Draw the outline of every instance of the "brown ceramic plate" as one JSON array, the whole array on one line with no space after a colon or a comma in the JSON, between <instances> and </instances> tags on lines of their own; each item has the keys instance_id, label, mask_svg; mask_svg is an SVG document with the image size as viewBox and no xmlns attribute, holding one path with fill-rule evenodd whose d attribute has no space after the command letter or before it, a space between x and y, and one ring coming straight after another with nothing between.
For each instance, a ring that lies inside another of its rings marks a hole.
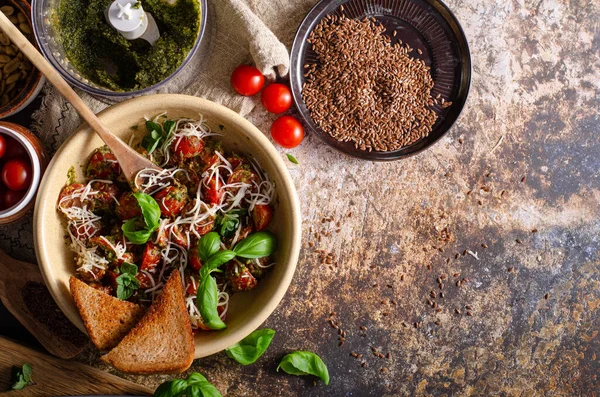
<instances>
[{"instance_id":1,"label":"brown ceramic plate","mask_svg":"<svg viewBox=\"0 0 600 397\"><path fill-rule=\"evenodd\" d=\"M275 217L269 229L277 236L279 245L275 255L276 265L253 291L234 294L231 298L226 322L228 326L224 331L200 332L196 337L196 358L207 356L223 350L244 338L263 323L279 303L288 288L294 273L299 254L301 234L301 215L296 191L285 164L269 140L253 125L235 112L207 100L183 95L151 95L133 99L112 107L99 114L100 118L111 131L127 142L132 134L131 126L139 124L146 117L150 118L164 112L171 118L197 118L202 114L214 131L219 131L219 125L224 126L221 139L226 149L233 149L257 160L276 184ZM68 249L62 219L57 211L56 206L60 191L66 182L69 168L74 166L80 180L84 179L81 170L94 149L104 144L97 135L85 125L79 128L60 148L50 163L40 186L34 214L35 247L41 271L49 290L60 308L73 323L85 333L84 327L69 291L68 280L75 270L72 252ZM144 134L140 129L139 136Z\"/></svg>"}]
</instances>

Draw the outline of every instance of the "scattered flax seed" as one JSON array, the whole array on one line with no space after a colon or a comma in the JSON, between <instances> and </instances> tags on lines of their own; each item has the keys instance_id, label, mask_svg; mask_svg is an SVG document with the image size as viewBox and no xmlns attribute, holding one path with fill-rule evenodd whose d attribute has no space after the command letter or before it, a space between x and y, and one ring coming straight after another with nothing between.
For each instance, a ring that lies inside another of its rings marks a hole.
<instances>
[{"instance_id":1,"label":"scattered flax seed","mask_svg":"<svg viewBox=\"0 0 600 397\"><path fill-rule=\"evenodd\" d=\"M479 199L477 203L479 203L477 204L481 206L482 204L483 206L483 202L480 200Z\"/></svg>"},{"instance_id":2,"label":"scattered flax seed","mask_svg":"<svg viewBox=\"0 0 600 397\"><path fill-rule=\"evenodd\" d=\"M439 307L435 309L435 312L439 312L437 313L442 312L442 308L439 308Z\"/></svg>"},{"instance_id":3,"label":"scattered flax seed","mask_svg":"<svg viewBox=\"0 0 600 397\"><path fill-rule=\"evenodd\" d=\"M344 6L342 5L340 5L340 12L344 12Z\"/></svg>"},{"instance_id":4,"label":"scattered flax seed","mask_svg":"<svg viewBox=\"0 0 600 397\"><path fill-rule=\"evenodd\" d=\"M431 270L432 268L430 264L427 264L426 266L428 270Z\"/></svg>"},{"instance_id":5,"label":"scattered flax seed","mask_svg":"<svg viewBox=\"0 0 600 397\"><path fill-rule=\"evenodd\" d=\"M430 292L430 296L433 298L436 298L437 295L435 291L431 290Z\"/></svg>"},{"instance_id":6,"label":"scattered flax seed","mask_svg":"<svg viewBox=\"0 0 600 397\"><path fill-rule=\"evenodd\" d=\"M453 277L455 277L455 278L460 276L460 274L459 273L455 273L454 272Z\"/></svg>"},{"instance_id":7,"label":"scattered flax seed","mask_svg":"<svg viewBox=\"0 0 600 397\"><path fill-rule=\"evenodd\" d=\"M385 285L389 288L393 288L393 285L389 284Z\"/></svg>"},{"instance_id":8,"label":"scattered flax seed","mask_svg":"<svg viewBox=\"0 0 600 397\"><path fill-rule=\"evenodd\" d=\"M364 354L358 354L357 357L358 359L362 359L363 355Z\"/></svg>"},{"instance_id":9,"label":"scattered flax seed","mask_svg":"<svg viewBox=\"0 0 600 397\"><path fill-rule=\"evenodd\" d=\"M460 314L459 315L463 313L458 309L456 307L454 310L456 314Z\"/></svg>"},{"instance_id":10,"label":"scattered flax seed","mask_svg":"<svg viewBox=\"0 0 600 397\"><path fill-rule=\"evenodd\" d=\"M458 287L461 287L462 283L459 279L456 283L457 288Z\"/></svg>"},{"instance_id":11,"label":"scattered flax seed","mask_svg":"<svg viewBox=\"0 0 600 397\"><path fill-rule=\"evenodd\" d=\"M455 254L455 259L458 259L460 256L460 254L458 253Z\"/></svg>"},{"instance_id":12,"label":"scattered flax seed","mask_svg":"<svg viewBox=\"0 0 600 397\"><path fill-rule=\"evenodd\" d=\"M522 241L519 239L514 240L517 242L515 243L522 244Z\"/></svg>"},{"instance_id":13,"label":"scattered flax seed","mask_svg":"<svg viewBox=\"0 0 600 397\"><path fill-rule=\"evenodd\" d=\"M309 248L310 246L311 248L315 246L315 243L312 241L311 241L307 244L309 244Z\"/></svg>"},{"instance_id":14,"label":"scattered flax seed","mask_svg":"<svg viewBox=\"0 0 600 397\"><path fill-rule=\"evenodd\" d=\"M524 183L526 180L526 176L523 176L521 179L521 183Z\"/></svg>"},{"instance_id":15,"label":"scattered flax seed","mask_svg":"<svg viewBox=\"0 0 600 397\"><path fill-rule=\"evenodd\" d=\"M378 266L375 265L372 265L371 264L370 269L374 269Z\"/></svg>"},{"instance_id":16,"label":"scattered flax seed","mask_svg":"<svg viewBox=\"0 0 600 397\"><path fill-rule=\"evenodd\" d=\"M382 315L386 317L390 315L389 314L388 312L383 312Z\"/></svg>"},{"instance_id":17,"label":"scattered flax seed","mask_svg":"<svg viewBox=\"0 0 600 397\"><path fill-rule=\"evenodd\" d=\"M547 300L549 297L549 293L547 293L544 295L544 299Z\"/></svg>"},{"instance_id":18,"label":"scattered flax seed","mask_svg":"<svg viewBox=\"0 0 600 397\"><path fill-rule=\"evenodd\" d=\"M343 346L344 342L344 340L343 340L338 344L338 348L339 347Z\"/></svg>"},{"instance_id":19,"label":"scattered flax seed","mask_svg":"<svg viewBox=\"0 0 600 397\"><path fill-rule=\"evenodd\" d=\"M536 233L539 231L537 230L539 229L535 228L531 230L531 233Z\"/></svg>"},{"instance_id":20,"label":"scattered flax seed","mask_svg":"<svg viewBox=\"0 0 600 397\"><path fill-rule=\"evenodd\" d=\"M466 305L465 308L468 310L472 310L472 307L470 305Z\"/></svg>"},{"instance_id":21,"label":"scattered flax seed","mask_svg":"<svg viewBox=\"0 0 600 397\"><path fill-rule=\"evenodd\" d=\"M458 143L462 145L464 141L463 138L459 138L458 142L460 142Z\"/></svg>"},{"instance_id":22,"label":"scattered flax seed","mask_svg":"<svg viewBox=\"0 0 600 397\"><path fill-rule=\"evenodd\" d=\"M362 367L366 367L367 364L364 360L361 364Z\"/></svg>"},{"instance_id":23,"label":"scattered flax seed","mask_svg":"<svg viewBox=\"0 0 600 397\"><path fill-rule=\"evenodd\" d=\"M414 322L414 328L418 329L419 327L418 322Z\"/></svg>"},{"instance_id":24,"label":"scattered flax seed","mask_svg":"<svg viewBox=\"0 0 600 397\"><path fill-rule=\"evenodd\" d=\"M471 312L472 311L468 311L466 312L467 316L471 316L472 317L473 316Z\"/></svg>"},{"instance_id":25,"label":"scattered flax seed","mask_svg":"<svg viewBox=\"0 0 600 397\"><path fill-rule=\"evenodd\" d=\"M380 304L385 305L387 304L386 300L382 300L381 299Z\"/></svg>"},{"instance_id":26,"label":"scattered flax seed","mask_svg":"<svg viewBox=\"0 0 600 397\"><path fill-rule=\"evenodd\" d=\"M515 268L513 267L509 267L508 270L508 272L514 273L515 272Z\"/></svg>"},{"instance_id":27,"label":"scattered flax seed","mask_svg":"<svg viewBox=\"0 0 600 397\"><path fill-rule=\"evenodd\" d=\"M443 292L440 292L439 296L441 297L439 298L445 298L445 296Z\"/></svg>"},{"instance_id":28,"label":"scattered flax seed","mask_svg":"<svg viewBox=\"0 0 600 397\"><path fill-rule=\"evenodd\" d=\"M388 352L386 355L387 360L388 359L391 359L391 354Z\"/></svg>"},{"instance_id":29,"label":"scattered flax seed","mask_svg":"<svg viewBox=\"0 0 600 397\"><path fill-rule=\"evenodd\" d=\"M366 331L368 329L364 326L362 326L359 328L363 331Z\"/></svg>"},{"instance_id":30,"label":"scattered flax seed","mask_svg":"<svg viewBox=\"0 0 600 397\"><path fill-rule=\"evenodd\" d=\"M444 249L441 247L439 247L438 250L439 252L444 253Z\"/></svg>"},{"instance_id":31,"label":"scattered flax seed","mask_svg":"<svg viewBox=\"0 0 600 397\"><path fill-rule=\"evenodd\" d=\"M400 281L404 281L405 277L405 276L403 273L400 277Z\"/></svg>"},{"instance_id":32,"label":"scattered flax seed","mask_svg":"<svg viewBox=\"0 0 600 397\"><path fill-rule=\"evenodd\" d=\"M396 29L395 31L394 29L393 36L396 37L397 33Z\"/></svg>"},{"instance_id":33,"label":"scattered flax seed","mask_svg":"<svg viewBox=\"0 0 600 397\"><path fill-rule=\"evenodd\" d=\"M488 247L489 246L485 243L483 243L481 244L482 248L483 248L487 249Z\"/></svg>"},{"instance_id":34,"label":"scattered flax seed","mask_svg":"<svg viewBox=\"0 0 600 397\"><path fill-rule=\"evenodd\" d=\"M390 304L397 305L397 302L394 300L389 301L392 303Z\"/></svg>"},{"instance_id":35,"label":"scattered flax seed","mask_svg":"<svg viewBox=\"0 0 600 397\"><path fill-rule=\"evenodd\" d=\"M404 322L401 323L404 328L408 328L408 325Z\"/></svg>"},{"instance_id":36,"label":"scattered flax seed","mask_svg":"<svg viewBox=\"0 0 600 397\"><path fill-rule=\"evenodd\" d=\"M354 351L349 354L353 357L357 357L357 353L355 353Z\"/></svg>"},{"instance_id":37,"label":"scattered flax seed","mask_svg":"<svg viewBox=\"0 0 600 397\"><path fill-rule=\"evenodd\" d=\"M483 191L487 193L488 192L490 192L490 188L486 186L482 186L481 189Z\"/></svg>"},{"instance_id":38,"label":"scattered flax seed","mask_svg":"<svg viewBox=\"0 0 600 397\"><path fill-rule=\"evenodd\" d=\"M375 288L378 287L378 283L375 283L371 286Z\"/></svg>"},{"instance_id":39,"label":"scattered flax seed","mask_svg":"<svg viewBox=\"0 0 600 397\"><path fill-rule=\"evenodd\" d=\"M422 50L421 49L417 49L418 54L421 54L419 55L423 54Z\"/></svg>"},{"instance_id":40,"label":"scattered flax seed","mask_svg":"<svg viewBox=\"0 0 600 397\"><path fill-rule=\"evenodd\" d=\"M441 284L442 282L441 278L439 276L436 281L437 281L438 284Z\"/></svg>"},{"instance_id":41,"label":"scattered flax seed","mask_svg":"<svg viewBox=\"0 0 600 397\"><path fill-rule=\"evenodd\" d=\"M388 369L386 367L382 367L380 371L383 373L388 372Z\"/></svg>"}]
</instances>

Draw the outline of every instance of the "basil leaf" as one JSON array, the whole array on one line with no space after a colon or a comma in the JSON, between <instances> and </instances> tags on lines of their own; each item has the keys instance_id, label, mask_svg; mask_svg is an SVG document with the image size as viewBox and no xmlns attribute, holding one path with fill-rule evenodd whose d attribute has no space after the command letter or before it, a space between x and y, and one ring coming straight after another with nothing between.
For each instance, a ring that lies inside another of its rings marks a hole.
<instances>
[{"instance_id":1,"label":"basil leaf","mask_svg":"<svg viewBox=\"0 0 600 397\"><path fill-rule=\"evenodd\" d=\"M297 159L292 155L288 153L289 154L286 154L287 157L289 161L293 163L298 165L299 163Z\"/></svg>"},{"instance_id":2,"label":"basil leaf","mask_svg":"<svg viewBox=\"0 0 600 397\"><path fill-rule=\"evenodd\" d=\"M206 263L207 269L210 271L215 269L222 264L227 262L235 258L236 254L232 251L228 250L223 250L211 256Z\"/></svg>"},{"instance_id":3,"label":"basil leaf","mask_svg":"<svg viewBox=\"0 0 600 397\"><path fill-rule=\"evenodd\" d=\"M169 140L168 139L171 134L175 129L176 125L176 122L172 120L168 120L163 123L164 136L165 140Z\"/></svg>"},{"instance_id":4,"label":"basil leaf","mask_svg":"<svg viewBox=\"0 0 600 397\"><path fill-rule=\"evenodd\" d=\"M145 229L141 230L137 230L137 223L140 218L135 218L129 220L123 224L121 228L126 238L132 243L138 245L145 244L150 238L153 232L153 231Z\"/></svg>"},{"instance_id":5,"label":"basil leaf","mask_svg":"<svg viewBox=\"0 0 600 397\"><path fill-rule=\"evenodd\" d=\"M222 396L216 387L209 382L207 381L206 381L199 384L199 387L201 394L202 397L222 397Z\"/></svg>"},{"instance_id":6,"label":"basil leaf","mask_svg":"<svg viewBox=\"0 0 600 397\"><path fill-rule=\"evenodd\" d=\"M218 330L226 328L226 324L220 319L217 308L218 300L218 288L215 280L209 273L201 279L197 291L197 305L205 325L211 329Z\"/></svg>"},{"instance_id":7,"label":"basil leaf","mask_svg":"<svg viewBox=\"0 0 600 397\"><path fill-rule=\"evenodd\" d=\"M202 374L195 372L196 373L191 373L186 379L188 383L188 384L199 383L208 380Z\"/></svg>"},{"instance_id":8,"label":"basil leaf","mask_svg":"<svg viewBox=\"0 0 600 397\"><path fill-rule=\"evenodd\" d=\"M319 356L309 351L296 351L284 356L277 368L278 372L280 367L285 372L289 374L301 376L306 375L313 375L319 377L327 386L329 383L329 374L326 366Z\"/></svg>"},{"instance_id":9,"label":"basil leaf","mask_svg":"<svg viewBox=\"0 0 600 397\"><path fill-rule=\"evenodd\" d=\"M252 333L241 341L226 349L226 355L243 365L248 365L254 363L257 359L261 357L269 346L275 334L274 330L266 328L266 329L257 330Z\"/></svg>"},{"instance_id":10,"label":"basil leaf","mask_svg":"<svg viewBox=\"0 0 600 397\"><path fill-rule=\"evenodd\" d=\"M135 292L140 286L139 280L135 277L138 272L138 268L136 265L125 262L121 265L120 269L121 273L116 279L117 285L117 299L125 300L132 296Z\"/></svg>"},{"instance_id":11,"label":"basil leaf","mask_svg":"<svg viewBox=\"0 0 600 397\"><path fill-rule=\"evenodd\" d=\"M212 255L216 254L220 250L221 242L219 234L215 232L210 232L200 237L198 244L198 253L199 257L203 262L207 262Z\"/></svg>"},{"instance_id":12,"label":"basil leaf","mask_svg":"<svg viewBox=\"0 0 600 397\"><path fill-rule=\"evenodd\" d=\"M32 367L29 363L24 363L22 367L14 366L12 367L11 380L11 390L21 390L28 386L28 385L32 383Z\"/></svg>"},{"instance_id":13,"label":"basil leaf","mask_svg":"<svg viewBox=\"0 0 600 397\"><path fill-rule=\"evenodd\" d=\"M269 232L258 232L253 234L252 234L241 241L235 246L233 250L237 256L248 259L259 258L271 255L275 251L277 243L274 235Z\"/></svg>"},{"instance_id":14,"label":"basil leaf","mask_svg":"<svg viewBox=\"0 0 600 397\"><path fill-rule=\"evenodd\" d=\"M144 193L139 192L133 194L137 201L141 209L142 214L143 218L148 230L154 230L158 229L160 220L161 213L159 205L153 197L149 195Z\"/></svg>"},{"instance_id":15,"label":"basil leaf","mask_svg":"<svg viewBox=\"0 0 600 397\"><path fill-rule=\"evenodd\" d=\"M188 385L188 382L185 380L176 379L169 381L165 382L158 387L154 392L153 397L178 397L183 395L183 393Z\"/></svg>"},{"instance_id":16,"label":"basil leaf","mask_svg":"<svg viewBox=\"0 0 600 397\"><path fill-rule=\"evenodd\" d=\"M161 136L164 134L160 125L152 121L146 121L146 126L147 130L151 133L154 131L158 132Z\"/></svg>"}]
</instances>

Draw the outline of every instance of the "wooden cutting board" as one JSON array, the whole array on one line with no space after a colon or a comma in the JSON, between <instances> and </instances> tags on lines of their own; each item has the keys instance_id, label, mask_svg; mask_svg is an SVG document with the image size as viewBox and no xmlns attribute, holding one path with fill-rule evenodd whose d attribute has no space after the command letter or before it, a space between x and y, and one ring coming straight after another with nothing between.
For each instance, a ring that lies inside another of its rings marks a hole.
<instances>
[{"instance_id":1,"label":"wooden cutting board","mask_svg":"<svg viewBox=\"0 0 600 397\"><path fill-rule=\"evenodd\" d=\"M152 395L152 391L147 388L97 369L76 362L59 359L26 347L0 336L0 394L9 397L42 397L88 395L123 395L146 396ZM10 378L13 365L21 366L24 362L33 365L33 373L32 377L35 384L20 391L3 392L10 389Z\"/></svg>"}]
</instances>

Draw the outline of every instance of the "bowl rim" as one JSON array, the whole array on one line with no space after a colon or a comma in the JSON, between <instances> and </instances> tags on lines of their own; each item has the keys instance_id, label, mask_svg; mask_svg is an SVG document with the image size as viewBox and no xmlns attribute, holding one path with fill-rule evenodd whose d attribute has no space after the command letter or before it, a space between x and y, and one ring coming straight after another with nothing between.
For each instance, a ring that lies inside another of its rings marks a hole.
<instances>
[{"instance_id":1,"label":"bowl rim","mask_svg":"<svg viewBox=\"0 0 600 397\"><path fill-rule=\"evenodd\" d=\"M301 55L305 44L305 30L307 35L312 31L311 24L317 25L320 19L316 19L322 11L332 3L336 4L336 9L351 0L321 0L313 6L303 19L296 32L290 53L290 83L293 99L299 114L310 131L330 147L348 156L364 160L385 162L409 158L430 148L442 139L450 130L458 120L467 102L471 86L473 69L470 49L466 35L458 19L448 6L441 0L423 0L434 8L437 12L444 11L449 17L444 19L455 24L455 35L460 43L464 48L461 71L461 87L465 86L464 98L460 101L458 110L454 119L441 134L435 137L427 144L407 152L403 152L421 140L397 150L384 152L355 150L349 151L332 143L326 138L327 134L315 125L308 110L304 111L300 105L305 103L302 97L302 90L300 74L302 73ZM333 12L328 12L327 15Z\"/></svg>"},{"instance_id":2,"label":"bowl rim","mask_svg":"<svg viewBox=\"0 0 600 397\"><path fill-rule=\"evenodd\" d=\"M31 183L25 194L17 204L12 207L0 211L0 219L5 219L15 215L29 205L35 197L42 177L42 163L32 143L21 134L18 130L9 124L13 123L0 122L0 134L9 136L16 140L25 148L32 165L32 171L33 173Z\"/></svg>"},{"instance_id":3,"label":"bowl rim","mask_svg":"<svg viewBox=\"0 0 600 397\"><path fill-rule=\"evenodd\" d=\"M137 96L149 94L161 88L168 82L177 76L193 57L197 52L204 37L205 33L208 15L208 9L207 0L197 0L200 6L201 12L201 19L197 37L193 46L181 64L168 76L164 79L153 85L139 90L118 92L100 88L87 84L73 77L63 66L47 53L45 48L40 41L43 36L41 28L38 23L38 18L43 18L42 10L38 10L38 3L41 8L41 0L31 0L31 21L35 39L39 48L45 59L53 65L59 72L63 78L67 80L70 84L90 94L114 100L129 99Z\"/></svg>"},{"instance_id":4,"label":"bowl rim","mask_svg":"<svg viewBox=\"0 0 600 397\"><path fill-rule=\"evenodd\" d=\"M108 108L97 115L102 120L120 115L133 104L138 108L153 108L152 104L169 102L169 106L195 107L200 112L211 113L222 119L230 119L237 129L243 130L265 150L266 155L282 182L279 192L285 192L285 195L279 195L280 200L285 199L292 210L289 215L290 229L288 259L278 287L259 311L252 319L208 346L199 346L197 340L195 358L204 357L218 352L238 342L260 326L272 313L282 300L290 285L295 271L300 252L302 223L299 200L294 184L287 167L271 142L258 128L234 111L208 100L180 94L158 94L134 98ZM71 141L77 136L94 134L87 124L83 124L61 145L48 166L39 188L38 198L35 205L33 221L34 229L34 245L40 269L45 283L57 304L74 325L84 331L83 324L71 298L65 299L65 292L58 280L52 278L52 260L46 250L43 233L48 232L44 227L45 219L44 202L55 202L57 197L50 197L50 187L55 181L50 179L54 165L67 149Z\"/></svg>"}]
</instances>

